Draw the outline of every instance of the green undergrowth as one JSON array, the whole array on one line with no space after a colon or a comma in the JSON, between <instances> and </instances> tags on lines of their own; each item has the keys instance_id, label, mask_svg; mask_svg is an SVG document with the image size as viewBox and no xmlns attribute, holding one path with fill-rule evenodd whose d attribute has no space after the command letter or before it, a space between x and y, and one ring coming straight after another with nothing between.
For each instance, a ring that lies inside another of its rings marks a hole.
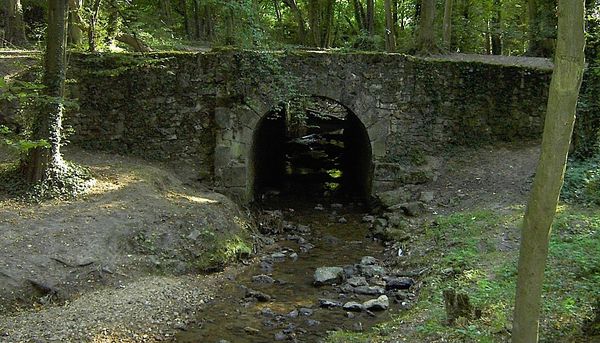
<instances>
[{"instance_id":1,"label":"green undergrowth","mask_svg":"<svg viewBox=\"0 0 600 343\"><path fill-rule=\"evenodd\" d=\"M231 263L250 256L252 252L252 243L248 235L243 234L241 235L233 235L220 239L214 239L215 244L209 250L194 261L194 266L199 270L205 272L209 272L221 270L225 266Z\"/></svg>"},{"instance_id":2,"label":"green undergrowth","mask_svg":"<svg viewBox=\"0 0 600 343\"><path fill-rule=\"evenodd\" d=\"M568 165L561 197L568 203L576 203L586 205L593 205L600 206L600 154L596 154L596 156L582 161L571 160Z\"/></svg>"},{"instance_id":3,"label":"green undergrowth","mask_svg":"<svg viewBox=\"0 0 600 343\"><path fill-rule=\"evenodd\" d=\"M393 320L381 324L365 333L334 332L329 335L328 342L394 342L398 341L427 342L509 342L514 301L519 232L523 209L519 207L500 213L488 211L463 212L437 218L412 238L413 252L409 265L428 267L428 272L421 278L422 284L417 303L410 309L393 316ZM600 210L566 205L560 207L554 224L544 288L542 321L540 326L541 342L589 342L591 338L582 333L582 328L593 316L593 308L600 294ZM443 290L451 288L468 294L472 305L482 313L476 320L460 318L454 326L447 326L442 294ZM429 249L429 253L419 254Z\"/></svg>"}]
</instances>

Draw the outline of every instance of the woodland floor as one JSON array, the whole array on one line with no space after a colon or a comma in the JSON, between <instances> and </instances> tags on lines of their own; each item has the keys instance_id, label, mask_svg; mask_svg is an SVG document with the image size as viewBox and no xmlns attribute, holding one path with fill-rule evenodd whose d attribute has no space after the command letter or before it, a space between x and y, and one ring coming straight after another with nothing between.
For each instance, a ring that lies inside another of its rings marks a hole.
<instances>
[{"instance_id":1,"label":"woodland floor","mask_svg":"<svg viewBox=\"0 0 600 343\"><path fill-rule=\"evenodd\" d=\"M108 342L120 336L119 341L151 341L168 338L170 333L194 318L195 309L215 293L226 276L237 273L237 268L207 276L189 274L185 263L193 259L186 255L186 249L191 251L195 243L177 237L194 235L194 224L215 226L214 231L226 237L235 225L230 219L233 211L241 221L246 219L225 197L211 192L198 185L184 183L167 167L132 158L73 150L67 155L70 159L89 166L98 181L92 192L81 199L72 201L56 201L32 205L11 200L5 193L0 199L0 261L1 304L13 304L3 309L11 314L0 316L0 337L2 341L14 342L36 338L48 341L80 341ZM435 192L436 198L429 209L431 213L442 214L479 209L499 210L518 204L523 204L536 162L538 147L534 143L522 145L504 145L474 149L461 148L445 163L436 182L426 188ZM177 250L181 244L189 245Z\"/></svg>"}]
</instances>

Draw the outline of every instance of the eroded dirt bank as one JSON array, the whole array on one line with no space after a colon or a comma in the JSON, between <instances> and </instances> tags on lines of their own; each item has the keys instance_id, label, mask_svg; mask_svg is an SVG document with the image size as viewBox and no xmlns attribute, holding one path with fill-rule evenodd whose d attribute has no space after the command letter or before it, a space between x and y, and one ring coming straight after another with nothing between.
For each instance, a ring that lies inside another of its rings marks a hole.
<instances>
[{"instance_id":1,"label":"eroded dirt bank","mask_svg":"<svg viewBox=\"0 0 600 343\"><path fill-rule=\"evenodd\" d=\"M185 182L165 167L138 160L103 154L74 151L68 157L90 168L98 181L89 195L74 201L55 201L32 205L11 200L5 193L0 201L0 310L4 314L0 319L0 340L10 342L33 341L88 341L113 335L122 335L144 341L155 336L160 340L193 317L196 307L209 298L217 285L224 282L219 274L192 276L202 270L213 270L251 252L252 242L252 225L247 215L224 196L210 191L191 181Z\"/></svg>"}]
</instances>

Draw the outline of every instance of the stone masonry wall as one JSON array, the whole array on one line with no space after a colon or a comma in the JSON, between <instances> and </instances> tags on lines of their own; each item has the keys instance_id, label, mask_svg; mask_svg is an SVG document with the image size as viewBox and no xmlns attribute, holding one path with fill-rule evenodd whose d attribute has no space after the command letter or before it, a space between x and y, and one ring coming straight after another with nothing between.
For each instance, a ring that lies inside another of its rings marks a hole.
<instances>
[{"instance_id":1,"label":"stone masonry wall","mask_svg":"<svg viewBox=\"0 0 600 343\"><path fill-rule=\"evenodd\" d=\"M249 51L221 50L207 53L162 54L145 56L118 55L100 56L79 55L74 57L71 92L80 99L80 109L72 114L69 121L75 129L74 142L86 146L136 154L155 159L183 161L194 166L204 178L211 177L218 188L244 201L252 198L254 171L251 158L253 137L262 117L280 101L301 95L325 96L346 106L361 120L369 136L373 160L374 191L391 189L403 184L427 182L433 175L425 157L452 144L472 145L501 140L536 139L541 136L551 70L471 62L427 60L399 55L357 53L349 54L314 52L262 53Z\"/></svg>"}]
</instances>

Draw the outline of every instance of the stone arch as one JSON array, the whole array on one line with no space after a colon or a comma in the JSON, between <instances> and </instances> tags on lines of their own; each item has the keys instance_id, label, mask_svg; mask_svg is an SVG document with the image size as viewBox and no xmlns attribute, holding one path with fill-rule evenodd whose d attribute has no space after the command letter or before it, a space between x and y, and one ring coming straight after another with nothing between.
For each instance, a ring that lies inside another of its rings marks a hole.
<instances>
[{"instance_id":1,"label":"stone arch","mask_svg":"<svg viewBox=\"0 0 600 343\"><path fill-rule=\"evenodd\" d=\"M215 186L224 193L243 203L251 202L254 197L254 167L252 157L255 134L266 114L278 104L274 99L266 99L257 97L245 100L244 104L234 104L229 107L215 107L215 118L217 130L214 163ZM373 183L377 182L375 175L378 163L386 154L385 146L390 130L390 117L377 111L376 100L369 96L354 96L350 94L340 94L332 87L332 91L304 92L310 96L329 99L345 107L362 127L369 143L370 155L369 185L366 195L371 196ZM335 98L330 96L340 96Z\"/></svg>"}]
</instances>

